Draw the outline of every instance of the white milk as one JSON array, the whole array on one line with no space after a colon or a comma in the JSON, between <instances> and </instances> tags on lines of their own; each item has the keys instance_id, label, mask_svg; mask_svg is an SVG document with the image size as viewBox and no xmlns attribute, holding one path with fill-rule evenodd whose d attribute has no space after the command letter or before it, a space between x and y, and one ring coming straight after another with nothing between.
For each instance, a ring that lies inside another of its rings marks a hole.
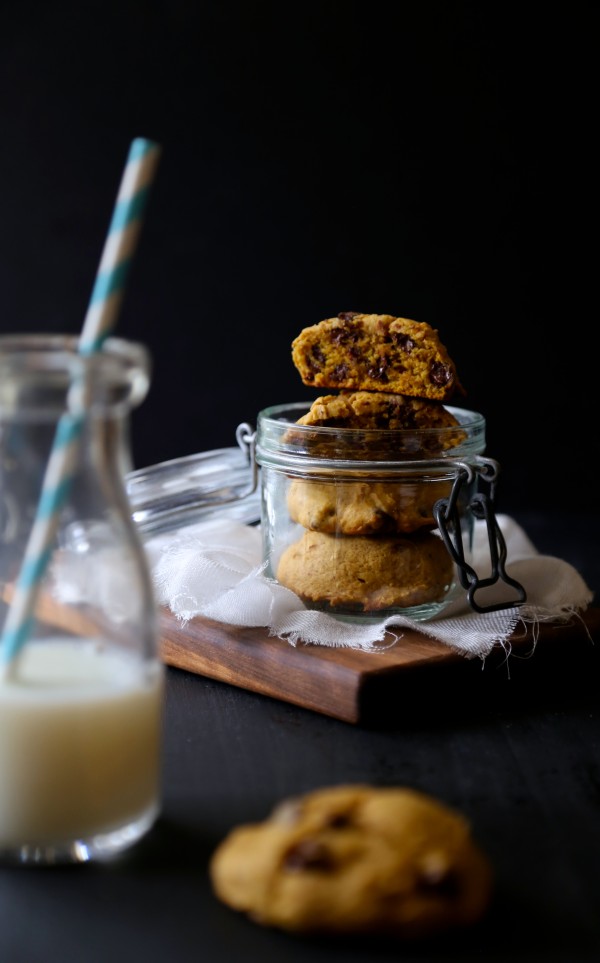
<instances>
[{"instance_id":1,"label":"white milk","mask_svg":"<svg viewBox=\"0 0 600 963\"><path fill-rule=\"evenodd\" d=\"M148 664L97 640L58 639L27 644L20 655L16 681L0 681L0 850L29 845L47 846L119 831L145 817L150 823L158 811L160 743L163 671L158 662Z\"/></svg>"}]
</instances>

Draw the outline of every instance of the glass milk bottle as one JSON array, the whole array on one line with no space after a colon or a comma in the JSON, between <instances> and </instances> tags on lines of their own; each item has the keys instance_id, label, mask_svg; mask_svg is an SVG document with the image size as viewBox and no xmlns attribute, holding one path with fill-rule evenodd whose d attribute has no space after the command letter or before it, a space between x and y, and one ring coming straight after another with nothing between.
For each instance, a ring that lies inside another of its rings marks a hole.
<instances>
[{"instance_id":1,"label":"glass milk bottle","mask_svg":"<svg viewBox=\"0 0 600 963\"><path fill-rule=\"evenodd\" d=\"M131 517L122 476L130 467L129 412L145 398L149 383L149 355L143 346L117 338L107 339L102 350L86 358L78 353L78 339L59 335L0 336L0 626L3 630L0 645L0 861L24 863L81 862L113 854L135 842L148 831L157 817L160 804L160 756L163 672L158 653L156 609L147 561ZM17 650L9 652L6 623L41 500L47 464L56 441L57 426L67 411L80 423L62 506L55 514L55 530L37 575L27 630Z\"/></svg>"}]
</instances>

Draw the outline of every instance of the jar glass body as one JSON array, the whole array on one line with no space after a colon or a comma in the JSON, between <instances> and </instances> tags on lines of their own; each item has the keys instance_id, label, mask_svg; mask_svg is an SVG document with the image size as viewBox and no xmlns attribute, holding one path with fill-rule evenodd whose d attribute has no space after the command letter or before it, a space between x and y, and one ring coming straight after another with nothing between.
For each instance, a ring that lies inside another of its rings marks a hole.
<instances>
[{"instance_id":1,"label":"jar glass body","mask_svg":"<svg viewBox=\"0 0 600 963\"><path fill-rule=\"evenodd\" d=\"M73 418L79 428L64 480L65 491L39 573L25 643L4 663L0 691L0 859L36 863L82 861L114 853L138 840L156 820L160 803L160 743L164 668L159 660L156 608L147 560L133 522L124 484L124 473L130 466L129 415L148 390L150 359L143 345L110 338L101 351L89 357L79 356L75 337L26 335L0 337L0 612L4 647L11 605L16 599L58 429L65 418Z\"/></svg>"},{"instance_id":2,"label":"jar glass body","mask_svg":"<svg viewBox=\"0 0 600 963\"><path fill-rule=\"evenodd\" d=\"M310 408L305 402L274 406L259 413L257 425L256 458L261 470L261 517L266 574L295 592L309 608L319 609L344 619L375 621L394 614L421 621L439 615L462 591L456 570L435 522L434 505L452 494L458 471L468 470L468 479L457 492L456 507L467 562L472 544L474 518L470 505L477 488L477 473L468 469L485 450L485 421L481 414L447 406L457 420L458 426L430 429L355 429L298 425L297 421Z\"/></svg>"}]
</instances>

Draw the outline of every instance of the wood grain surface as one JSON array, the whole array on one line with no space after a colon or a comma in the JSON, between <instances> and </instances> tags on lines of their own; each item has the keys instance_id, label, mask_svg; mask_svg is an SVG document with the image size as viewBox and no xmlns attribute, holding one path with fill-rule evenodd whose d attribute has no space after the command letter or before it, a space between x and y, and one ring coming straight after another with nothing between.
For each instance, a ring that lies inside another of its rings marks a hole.
<instances>
[{"instance_id":1,"label":"wood grain surface","mask_svg":"<svg viewBox=\"0 0 600 963\"><path fill-rule=\"evenodd\" d=\"M374 653L304 644L294 645L276 637L270 637L265 628L241 628L197 617L182 627L170 612L163 610L161 614L161 654L166 664L292 703L352 723L361 722L373 700L397 698L417 671L449 665L460 667L477 660L468 660L445 645L420 633L406 630L399 641L390 648ZM600 631L600 610L590 609L584 616L565 623L540 625L536 645L565 644L576 638L594 638ZM521 654L534 651L531 633L520 628L511 638L512 650ZM504 650L498 645L497 657L505 658Z\"/></svg>"},{"instance_id":2,"label":"wood grain surface","mask_svg":"<svg viewBox=\"0 0 600 963\"><path fill-rule=\"evenodd\" d=\"M159 639L161 660L168 666L213 679L290 703L351 723L362 722L374 704L399 699L415 677L415 673L453 666L455 674L464 675L469 665L480 664L480 659L469 659L442 643L416 631L406 630L396 643L377 652L369 652L299 643L295 645L269 634L266 628L237 627L198 616L182 625L169 609L161 608L159 612ZM512 653L535 657L539 646L565 646L565 653L575 640L594 640L600 637L600 608L590 608L587 612L567 622L542 624L537 629L535 643L530 629L518 628L510 639ZM102 626L96 625L85 611L60 605L46 595L38 599L37 616L49 625L82 635L102 634ZM499 644L486 661L506 660L505 650ZM392 634L384 642L394 642Z\"/></svg>"}]
</instances>

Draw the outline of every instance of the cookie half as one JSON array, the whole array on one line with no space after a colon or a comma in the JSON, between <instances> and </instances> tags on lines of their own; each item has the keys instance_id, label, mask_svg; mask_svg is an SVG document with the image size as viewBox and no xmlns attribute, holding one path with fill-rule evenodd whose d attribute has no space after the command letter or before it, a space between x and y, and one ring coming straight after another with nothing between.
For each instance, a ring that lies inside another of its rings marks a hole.
<instances>
[{"instance_id":1,"label":"cookie half","mask_svg":"<svg viewBox=\"0 0 600 963\"><path fill-rule=\"evenodd\" d=\"M458 391L463 392L454 362L435 329L426 323L389 315L343 312L336 317L325 319L317 324L304 328L292 343L292 359L305 385L337 389L362 390L397 393L420 398L447 401Z\"/></svg>"}]
</instances>

